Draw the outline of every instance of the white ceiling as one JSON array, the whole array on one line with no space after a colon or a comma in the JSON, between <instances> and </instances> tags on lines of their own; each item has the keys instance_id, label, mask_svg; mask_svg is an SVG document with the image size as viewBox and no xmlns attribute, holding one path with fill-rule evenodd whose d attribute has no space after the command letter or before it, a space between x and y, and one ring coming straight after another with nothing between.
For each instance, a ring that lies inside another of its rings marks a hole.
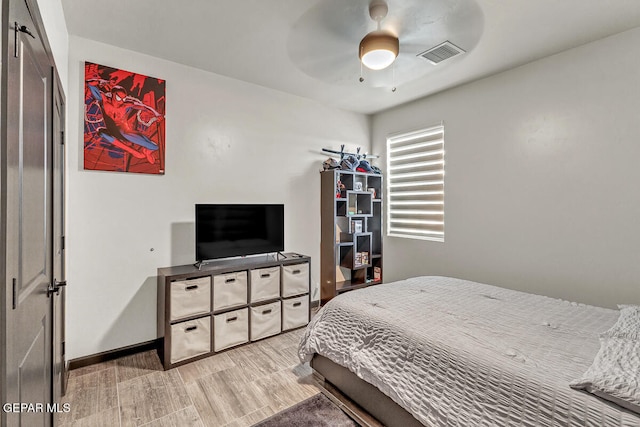
<instances>
[{"instance_id":1,"label":"white ceiling","mask_svg":"<svg viewBox=\"0 0 640 427\"><path fill-rule=\"evenodd\" d=\"M640 26L640 0L388 0L389 14L381 25L400 37L400 54L392 70L364 72L365 82L359 82L360 66L357 54L360 39L376 26L368 14L369 0L108 0L62 0L65 17L70 34L158 57L311 99L342 109L370 114L479 78L613 34ZM416 55L447 39L468 52L436 66Z\"/></svg>"}]
</instances>

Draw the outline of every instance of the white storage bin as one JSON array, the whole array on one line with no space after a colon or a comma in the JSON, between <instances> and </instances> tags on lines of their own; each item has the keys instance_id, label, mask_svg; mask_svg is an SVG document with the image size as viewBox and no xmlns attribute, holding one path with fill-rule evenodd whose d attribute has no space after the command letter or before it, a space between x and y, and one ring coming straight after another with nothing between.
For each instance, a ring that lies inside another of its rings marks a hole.
<instances>
[{"instance_id":1,"label":"white storage bin","mask_svg":"<svg viewBox=\"0 0 640 427\"><path fill-rule=\"evenodd\" d=\"M248 308L237 310L220 314L214 315L214 351L219 351L237 345L248 342L249 329Z\"/></svg>"},{"instance_id":2,"label":"white storage bin","mask_svg":"<svg viewBox=\"0 0 640 427\"><path fill-rule=\"evenodd\" d=\"M282 296L285 297L309 293L309 263L302 263L304 264L286 265L282 266Z\"/></svg>"},{"instance_id":3,"label":"white storage bin","mask_svg":"<svg viewBox=\"0 0 640 427\"><path fill-rule=\"evenodd\" d=\"M251 341L255 341L264 338L281 333L281 304L279 300L277 302L251 307L250 311L251 337Z\"/></svg>"},{"instance_id":4,"label":"white storage bin","mask_svg":"<svg viewBox=\"0 0 640 427\"><path fill-rule=\"evenodd\" d=\"M204 317L171 325L171 364L200 355L211 352L211 316Z\"/></svg>"},{"instance_id":5,"label":"white storage bin","mask_svg":"<svg viewBox=\"0 0 640 427\"><path fill-rule=\"evenodd\" d=\"M211 295L211 277L207 276L198 278L172 282L170 290L170 319L171 321L190 316L209 313L211 305L210 299Z\"/></svg>"},{"instance_id":6,"label":"white storage bin","mask_svg":"<svg viewBox=\"0 0 640 427\"><path fill-rule=\"evenodd\" d=\"M294 298L286 299L282 301L283 316L282 325L282 331L292 329L306 325L309 321L309 294Z\"/></svg>"},{"instance_id":7,"label":"white storage bin","mask_svg":"<svg viewBox=\"0 0 640 427\"><path fill-rule=\"evenodd\" d=\"M224 309L247 304L247 271L237 272L213 276L213 310L216 311Z\"/></svg>"},{"instance_id":8,"label":"white storage bin","mask_svg":"<svg viewBox=\"0 0 640 427\"><path fill-rule=\"evenodd\" d=\"M250 293L250 302L257 302L277 298L280 296L280 269L279 265L274 267L251 270Z\"/></svg>"}]
</instances>

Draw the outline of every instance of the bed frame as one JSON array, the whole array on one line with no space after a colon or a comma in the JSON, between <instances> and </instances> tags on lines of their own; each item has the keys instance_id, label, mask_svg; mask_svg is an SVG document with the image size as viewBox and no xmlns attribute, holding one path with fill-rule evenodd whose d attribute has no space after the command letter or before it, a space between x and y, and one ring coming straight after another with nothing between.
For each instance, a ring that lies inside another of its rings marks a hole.
<instances>
[{"instance_id":1,"label":"bed frame","mask_svg":"<svg viewBox=\"0 0 640 427\"><path fill-rule=\"evenodd\" d=\"M319 379L323 382L321 386L335 398L347 406L347 411L352 413L359 421L371 426L380 425L391 427L397 426L402 427L424 427L421 423L408 412L374 386L357 377L354 373L323 356L315 354L310 364ZM345 403L342 394L358 405L353 407ZM367 422L368 414L374 418L373 422ZM357 412L364 410L365 414Z\"/></svg>"}]
</instances>

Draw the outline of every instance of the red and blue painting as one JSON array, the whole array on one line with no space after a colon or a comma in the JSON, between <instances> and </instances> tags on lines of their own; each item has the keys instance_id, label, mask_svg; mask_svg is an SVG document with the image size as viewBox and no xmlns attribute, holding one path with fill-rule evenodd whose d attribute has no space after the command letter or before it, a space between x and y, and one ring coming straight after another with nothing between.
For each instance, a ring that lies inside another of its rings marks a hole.
<instances>
[{"instance_id":1,"label":"red and blue painting","mask_svg":"<svg viewBox=\"0 0 640 427\"><path fill-rule=\"evenodd\" d=\"M84 137L84 170L94 170L151 174L164 174L165 166L165 81L160 79L89 62L85 62Z\"/></svg>"}]
</instances>

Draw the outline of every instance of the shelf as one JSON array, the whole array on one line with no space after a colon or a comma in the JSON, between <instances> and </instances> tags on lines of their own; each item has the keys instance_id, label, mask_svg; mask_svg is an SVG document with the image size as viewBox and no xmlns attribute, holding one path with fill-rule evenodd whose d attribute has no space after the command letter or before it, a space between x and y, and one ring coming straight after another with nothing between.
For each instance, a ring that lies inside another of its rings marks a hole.
<instances>
[{"instance_id":1,"label":"shelf","mask_svg":"<svg viewBox=\"0 0 640 427\"><path fill-rule=\"evenodd\" d=\"M160 339L157 350L163 367L166 370L210 356L233 346L249 343L249 333L252 321L249 312L253 309L259 310L271 304L278 305L282 311L273 318L281 322L270 330L275 334L285 332L291 328L283 329L285 317L296 322L308 314L306 320L310 319L311 296L309 292L310 278L310 257L291 253L285 253L283 259L269 255L238 259L222 259L200 267L201 269L191 264L157 269L157 284L156 331ZM235 279L237 273L250 279L254 271L261 277L259 270L276 268L280 277L276 283L277 293L269 295L268 299L251 302L252 298L246 281L238 280L238 288L234 290L230 286L226 276L231 273ZM218 328L219 320L227 315L233 316L239 321L235 324L238 329ZM284 304L298 298L301 304L298 312L285 311ZM193 291L192 284L203 278L201 289L207 291L202 293L189 292L185 295L183 291ZM211 345L225 340L230 337L234 339L233 343L216 348ZM215 301L230 301L238 303L232 306L218 307ZM185 312L179 310L181 304L198 309ZM184 288L175 283L179 281L194 281ZM193 341L186 340L184 332L198 330L188 338ZM237 289L246 291L237 294ZM247 313L241 316L235 313ZM199 309L208 306L206 310Z\"/></svg>"},{"instance_id":2,"label":"shelf","mask_svg":"<svg viewBox=\"0 0 640 427\"><path fill-rule=\"evenodd\" d=\"M354 283L350 280L339 282L336 283L336 292L340 293L352 290L364 288L373 285L381 284L380 280L365 282L360 282L358 281Z\"/></svg>"},{"instance_id":3,"label":"shelf","mask_svg":"<svg viewBox=\"0 0 640 427\"><path fill-rule=\"evenodd\" d=\"M179 318L174 320L169 320L169 323L172 325L181 323L209 316L213 314L212 310L211 312L204 313L200 313L193 315L188 316ZM247 306L249 305L242 305L244 306L240 306L237 308L242 308Z\"/></svg>"},{"instance_id":4,"label":"shelf","mask_svg":"<svg viewBox=\"0 0 640 427\"><path fill-rule=\"evenodd\" d=\"M351 194L362 195L370 195L371 193L367 191L360 191L350 190L347 192ZM343 197L336 197L335 200L338 201L346 201L347 199L347 197ZM372 198L372 200L377 201L381 201L381 199L378 199Z\"/></svg>"},{"instance_id":5,"label":"shelf","mask_svg":"<svg viewBox=\"0 0 640 427\"><path fill-rule=\"evenodd\" d=\"M372 233L370 232L357 232L353 233L341 233L340 238L341 236L341 242L339 243L353 243L357 239L363 237L363 238L370 237L371 237Z\"/></svg>"},{"instance_id":6,"label":"shelf","mask_svg":"<svg viewBox=\"0 0 640 427\"><path fill-rule=\"evenodd\" d=\"M336 291L339 293L366 287L370 285L372 283L358 283L352 284L350 279L342 282L336 282Z\"/></svg>"},{"instance_id":7,"label":"shelf","mask_svg":"<svg viewBox=\"0 0 640 427\"><path fill-rule=\"evenodd\" d=\"M383 260L382 249L384 212L384 177L380 174L375 174L350 171L332 170L321 172L321 266L320 270L321 280L320 299L325 303L339 293L381 283L381 279L373 280L373 276L382 277Z\"/></svg>"}]
</instances>

